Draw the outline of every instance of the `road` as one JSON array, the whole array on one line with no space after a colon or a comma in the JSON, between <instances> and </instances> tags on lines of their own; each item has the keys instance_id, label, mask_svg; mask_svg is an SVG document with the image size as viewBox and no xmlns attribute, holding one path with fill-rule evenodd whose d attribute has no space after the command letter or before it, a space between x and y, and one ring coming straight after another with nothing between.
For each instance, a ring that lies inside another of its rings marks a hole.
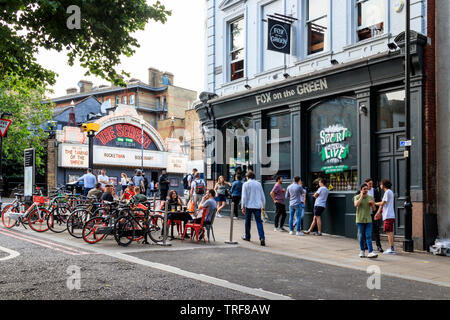
<instances>
[{"instance_id":1,"label":"road","mask_svg":"<svg viewBox=\"0 0 450 320\"><path fill-rule=\"evenodd\" d=\"M113 238L108 238L95 245L88 245L80 239L71 238L67 233L55 234L50 232L39 234L21 227L8 230L0 226L0 299L8 300L25 299L88 299L211 300L273 300L362 299L366 300L427 299L450 299L450 288L431 284L381 275L378 289L368 289L368 278L375 275L364 272L262 251L236 245L231 246L220 242L208 244L197 244L193 242L174 240L170 247L134 243L126 248L118 247Z\"/></svg>"}]
</instances>

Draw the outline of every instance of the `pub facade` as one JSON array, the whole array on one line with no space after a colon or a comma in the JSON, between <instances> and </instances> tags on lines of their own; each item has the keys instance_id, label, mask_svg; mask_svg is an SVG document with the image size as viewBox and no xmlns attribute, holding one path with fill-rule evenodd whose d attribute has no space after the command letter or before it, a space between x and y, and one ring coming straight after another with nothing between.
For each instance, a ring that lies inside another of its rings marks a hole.
<instances>
[{"instance_id":1,"label":"pub facade","mask_svg":"<svg viewBox=\"0 0 450 320\"><path fill-rule=\"evenodd\" d=\"M375 47L381 42L385 49L339 62L328 60L329 65L306 73L298 72L300 63L319 64L319 60L330 59L330 53L326 51L308 58L297 50L301 39L294 37L302 32L293 18L290 22L288 16L303 18L304 1L295 1L302 9L295 15L285 15L285 24L291 24L290 55L285 55L284 66L261 73L253 73L251 55L257 59L267 53L251 53L249 32L255 31L259 38L271 39L272 35L268 29L252 30L252 2L224 1L219 7L209 8L219 17L225 16L228 9L230 24L215 25L216 38L220 34L221 26L231 26L231 46L238 27L232 20L239 16L239 5L243 7L243 35L245 46L243 78L218 84L219 75L200 96L201 103L195 106L204 129L206 145L205 171L208 179L215 180L222 174L231 183L238 167L245 173L251 168L263 186L266 196L266 211L272 221L275 214L275 206L269 194L274 185L276 176L283 176L285 188L292 182L295 176L300 176L308 190L303 227L307 229L313 218L314 193L318 187L318 178L325 178L330 192L326 210L322 217L324 233L356 238L354 196L366 178L373 178L376 184L384 178L392 180L395 197L396 222L395 235L403 237L405 228L404 207L406 186L405 151L403 144L406 136L404 51L405 43L404 32L392 37L383 19L384 32L355 44L352 48ZM412 32L412 69L410 123L412 142L409 155L412 170L411 181L411 197L413 204L413 239L419 249L427 246L425 232L427 225L435 225L435 215L428 215L425 203L426 175L424 124L426 73L424 53L428 38L418 32ZM383 3L390 20L396 11L387 1L366 1L370 4ZM339 1L353 14L362 14L360 9L347 6L351 1ZM338 36L336 32L325 25L325 39L333 38L330 34ZM222 51L216 57L215 63L230 61ZM228 71L222 69L224 79L233 75L233 64ZM277 81L262 81L268 75L279 74ZM256 4L256 7L274 5L277 1ZM281 16L274 13L256 17L263 18ZM344 47L340 53L342 57L351 53ZM273 173L268 170L274 162L277 169ZM336 2L318 1L331 6ZM395 49L388 48L387 43L394 43ZM391 20L390 28L394 29L395 23ZM276 35L283 35L284 31L276 31ZM207 72L217 73L217 67ZM278 38L277 43L285 43Z\"/></svg>"}]
</instances>

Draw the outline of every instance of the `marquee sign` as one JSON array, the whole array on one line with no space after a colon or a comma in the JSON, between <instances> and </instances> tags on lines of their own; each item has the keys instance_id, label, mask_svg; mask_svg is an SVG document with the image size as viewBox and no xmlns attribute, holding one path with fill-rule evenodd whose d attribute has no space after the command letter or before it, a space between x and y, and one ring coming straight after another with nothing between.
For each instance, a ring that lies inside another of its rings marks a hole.
<instances>
[{"instance_id":1,"label":"marquee sign","mask_svg":"<svg viewBox=\"0 0 450 320\"><path fill-rule=\"evenodd\" d=\"M94 145L123 148L141 149L143 144L144 150L151 150L158 151L157 147L150 135L144 130L143 138L142 135L142 129L136 126L130 124L123 123L119 124L115 124L107 127L98 133L95 138Z\"/></svg>"},{"instance_id":2,"label":"marquee sign","mask_svg":"<svg viewBox=\"0 0 450 320\"><path fill-rule=\"evenodd\" d=\"M291 24L285 23L271 19L268 19L268 50L274 51L286 54L290 54L290 42Z\"/></svg>"},{"instance_id":3,"label":"marquee sign","mask_svg":"<svg viewBox=\"0 0 450 320\"><path fill-rule=\"evenodd\" d=\"M324 129L320 133L320 143L322 147L321 152L321 156L322 160L327 166L322 167L322 171L325 171L326 174L344 172L342 171L348 170L348 166L341 164L348 157L349 153L349 145L345 143L347 139L352 137L351 131L341 125L334 125Z\"/></svg>"}]
</instances>

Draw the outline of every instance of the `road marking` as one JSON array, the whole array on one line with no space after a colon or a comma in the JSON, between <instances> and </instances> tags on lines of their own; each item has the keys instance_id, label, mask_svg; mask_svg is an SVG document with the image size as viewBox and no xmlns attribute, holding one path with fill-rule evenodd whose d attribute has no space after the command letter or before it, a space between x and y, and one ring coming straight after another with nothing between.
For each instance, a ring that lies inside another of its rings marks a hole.
<instances>
[{"instance_id":1,"label":"road marking","mask_svg":"<svg viewBox=\"0 0 450 320\"><path fill-rule=\"evenodd\" d=\"M18 252L13 250L0 246L0 250L5 252L9 255L6 257L0 258L0 261L4 261L12 259L17 257L21 254Z\"/></svg>"},{"instance_id":2,"label":"road marking","mask_svg":"<svg viewBox=\"0 0 450 320\"><path fill-rule=\"evenodd\" d=\"M128 250L127 249L126 254L133 253L152 252L171 251L183 251L205 249L219 249L236 248L240 246L238 245L226 245L204 246L197 246L175 247L161 247L155 244L158 247L150 248L145 248L132 250Z\"/></svg>"},{"instance_id":3,"label":"road marking","mask_svg":"<svg viewBox=\"0 0 450 320\"><path fill-rule=\"evenodd\" d=\"M49 242L41 239L37 239L36 237L32 237L21 234L8 230L4 229L0 229L0 234L28 242L44 247L71 255L85 255L90 253L86 252L85 252L70 248L71 247L64 246L53 242Z\"/></svg>"}]
</instances>

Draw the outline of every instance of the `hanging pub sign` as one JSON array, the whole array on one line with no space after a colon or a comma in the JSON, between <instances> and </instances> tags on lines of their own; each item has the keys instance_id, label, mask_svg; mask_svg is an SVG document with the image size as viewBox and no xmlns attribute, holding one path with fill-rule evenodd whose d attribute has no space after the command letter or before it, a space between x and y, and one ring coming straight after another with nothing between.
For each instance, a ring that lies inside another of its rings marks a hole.
<instances>
[{"instance_id":1,"label":"hanging pub sign","mask_svg":"<svg viewBox=\"0 0 450 320\"><path fill-rule=\"evenodd\" d=\"M291 24L282 22L268 18L268 50L270 50L286 54L290 54L290 48Z\"/></svg>"},{"instance_id":2,"label":"hanging pub sign","mask_svg":"<svg viewBox=\"0 0 450 320\"><path fill-rule=\"evenodd\" d=\"M95 137L94 143L95 145L113 147L139 149L143 146L143 150L150 150L159 151L156 145L148 133L144 129L144 133L142 137L142 128L129 124L124 123L122 124L117 124L107 127L99 132Z\"/></svg>"},{"instance_id":3,"label":"hanging pub sign","mask_svg":"<svg viewBox=\"0 0 450 320\"><path fill-rule=\"evenodd\" d=\"M349 152L349 148L348 139L352 137L351 131L347 128L341 125L332 125L322 130L320 133L321 155L322 161L325 165L320 169L326 173L324 174L339 173L348 170L348 166L341 163L348 158Z\"/></svg>"}]
</instances>

